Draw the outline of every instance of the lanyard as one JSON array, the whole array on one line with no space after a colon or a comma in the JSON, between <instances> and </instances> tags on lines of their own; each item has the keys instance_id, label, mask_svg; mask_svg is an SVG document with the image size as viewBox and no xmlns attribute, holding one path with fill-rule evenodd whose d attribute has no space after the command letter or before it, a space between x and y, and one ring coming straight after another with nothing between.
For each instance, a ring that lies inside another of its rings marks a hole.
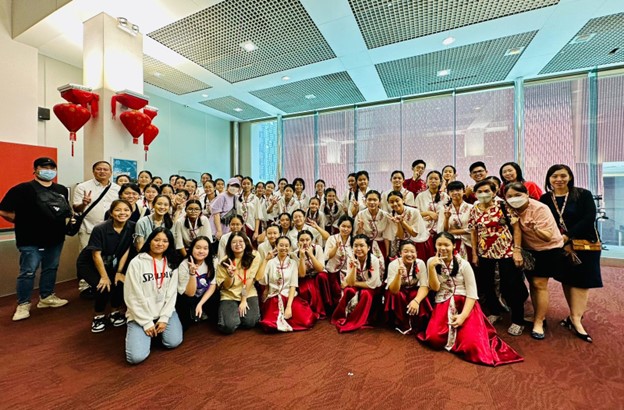
<instances>
[{"instance_id":1,"label":"lanyard","mask_svg":"<svg viewBox=\"0 0 624 410\"><path fill-rule=\"evenodd\" d=\"M165 276L165 272L167 265L167 260L165 256L163 259L163 266L162 271L160 277L158 275L156 260L157 259L153 258L154 276L157 289L158 291L162 288Z\"/></svg>"},{"instance_id":2,"label":"lanyard","mask_svg":"<svg viewBox=\"0 0 624 410\"><path fill-rule=\"evenodd\" d=\"M189 235L191 239L192 240L196 238L197 237L198 223L200 217L196 218L194 223L191 223L191 222L190 218L187 217L188 222L190 226L189 227Z\"/></svg>"},{"instance_id":3,"label":"lanyard","mask_svg":"<svg viewBox=\"0 0 624 410\"><path fill-rule=\"evenodd\" d=\"M561 209L559 209L556 198L556 197L553 191L552 194L552 200L555 208L559 216L559 226L562 233L563 233L567 232L567 228L564 221L563 216L567 203L569 192L565 195L563 204Z\"/></svg>"}]
</instances>

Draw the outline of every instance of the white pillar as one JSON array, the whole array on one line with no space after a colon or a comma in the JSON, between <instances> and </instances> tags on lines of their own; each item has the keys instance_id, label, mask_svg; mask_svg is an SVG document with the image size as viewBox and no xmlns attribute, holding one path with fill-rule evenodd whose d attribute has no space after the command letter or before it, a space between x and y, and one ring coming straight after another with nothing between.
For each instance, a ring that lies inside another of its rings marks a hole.
<instances>
[{"instance_id":1,"label":"white pillar","mask_svg":"<svg viewBox=\"0 0 624 410\"><path fill-rule=\"evenodd\" d=\"M99 160L109 161L113 158L136 160L138 172L143 168L143 144L136 145L132 143L132 137L118 118L122 111L118 105L116 121L111 118L111 97L118 91L126 89L143 94L143 38L141 34L132 35L118 27L118 19L102 13L84 22L83 55L83 85L92 88L100 97L100 112L97 118L92 118L84 127L84 161L85 177L90 176L92 164Z\"/></svg>"}]
</instances>

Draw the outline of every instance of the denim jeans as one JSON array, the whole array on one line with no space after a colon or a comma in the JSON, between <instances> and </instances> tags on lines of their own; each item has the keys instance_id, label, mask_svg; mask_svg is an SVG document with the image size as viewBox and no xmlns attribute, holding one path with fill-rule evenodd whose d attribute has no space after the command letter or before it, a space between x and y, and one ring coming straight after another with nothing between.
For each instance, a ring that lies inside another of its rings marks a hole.
<instances>
[{"instance_id":1,"label":"denim jeans","mask_svg":"<svg viewBox=\"0 0 624 410\"><path fill-rule=\"evenodd\" d=\"M137 364L142 362L149 356L150 352L152 338L147 336L142 326L133 321L127 322L127 331L125 345L126 359L129 364ZM182 326L175 310L169 320L164 332L160 335L162 339L162 344L167 348L171 349L175 348L181 344L183 339L183 335Z\"/></svg>"},{"instance_id":2,"label":"denim jeans","mask_svg":"<svg viewBox=\"0 0 624 410\"><path fill-rule=\"evenodd\" d=\"M40 264L41 270L39 286L40 297L45 298L54 293L54 289L61 252L63 247L63 243L45 248L40 248L36 246L27 246L17 247L20 253L19 268L19 274L17 278L17 284L16 288L18 304L22 304L30 302L34 284L35 274Z\"/></svg>"}]
</instances>

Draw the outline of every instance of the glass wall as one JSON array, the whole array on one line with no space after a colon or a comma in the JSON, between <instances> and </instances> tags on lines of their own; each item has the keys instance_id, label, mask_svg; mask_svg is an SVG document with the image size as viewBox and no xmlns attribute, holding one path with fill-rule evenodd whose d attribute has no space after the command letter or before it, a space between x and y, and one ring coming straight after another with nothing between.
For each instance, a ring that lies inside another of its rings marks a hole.
<instances>
[{"instance_id":1,"label":"glass wall","mask_svg":"<svg viewBox=\"0 0 624 410\"><path fill-rule=\"evenodd\" d=\"M385 191L390 185L390 173L396 169L403 170L407 178L411 177L411 163L416 159L425 159L428 170L441 170L444 165L451 164L457 168L459 180L471 183L467 167L475 161L485 161L490 175L498 175L501 164L508 161L520 162L525 178L543 186L547 169L554 163L563 163L572 167L578 187L593 188L594 194L603 196L600 225L605 244L622 247L622 255L610 254L624 258L624 130L624 73L611 71L529 82L515 86L498 87L477 91L452 93L284 119L252 126L254 150L252 169L259 179L273 179L280 160L283 175L289 179L299 176L306 180L308 193L313 194L313 181L322 177L328 186L335 186L340 196L346 188L345 180L348 173L366 169L371 176L370 187ZM281 125L283 131L281 153L277 153L277 129ZM516 87L523 93L516 99Z\"/></svg>"}]
</instances>

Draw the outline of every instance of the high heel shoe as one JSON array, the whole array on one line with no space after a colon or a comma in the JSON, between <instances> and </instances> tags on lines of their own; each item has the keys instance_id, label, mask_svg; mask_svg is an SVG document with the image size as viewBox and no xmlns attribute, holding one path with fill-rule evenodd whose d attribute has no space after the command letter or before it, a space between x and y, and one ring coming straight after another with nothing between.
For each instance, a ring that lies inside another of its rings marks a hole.
<instances>
[{"instance_id":1,"label":"high heel shoe","mask_svg":"<svg viewBox=\"0 0 624 410\"><path fill-rule=\"evenodd\" d=\"M566 327L570 330L579 338L584 341L589 343L593 343L593 341L592 337L588 334L584 334L579 332L571 321L570 317L565 318L567 319L561 321L560 324L561 326Z\"/></svg>"}]
</instances>

